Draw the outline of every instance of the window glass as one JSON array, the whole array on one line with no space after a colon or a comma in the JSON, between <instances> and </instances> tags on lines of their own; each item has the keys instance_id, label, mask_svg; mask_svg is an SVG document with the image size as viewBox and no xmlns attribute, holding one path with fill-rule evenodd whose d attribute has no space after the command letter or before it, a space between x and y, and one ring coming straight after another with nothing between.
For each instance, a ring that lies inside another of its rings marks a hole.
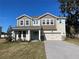
<instances>
[{"instance_id":1,"label":"window glass","mask_svg":"<svg viewBox=\"0 0 79 59\"><path fill-rule=\"evenodd\" d=\"M20 24L23 25L23 21L22 20Z\"/></svg>"},{"instance_id":2,"label":"window glass","mask_svg":"<svg viewBox=\"0 0 79 59\"><path fill-rule=\"evenodd\" d=\"M45 24L45 20L43 20L43 24Z\"/></svg>"},{"instance_id":3,"label":"window glass","mask_svg":"<svg viewBox=\"0 0 79 59\"><path fill-rule=\"evenodd\" d=\"M36 20L36 24L38 24L38 20Z\"/></svg>"},{"instance_id":4,"label":"window glass","mask_svg":"<svg viewBox=\"0 0 79 59\"><path fill-rule=\"evenodd\" d=\"M51 20L51 24L53 24L53 20Z\"/></svg>"},{"instance_id":5,"label":"window glass","mask_svg":"<svg viewBox=\"0 0 79 59\"><path fill-rule=\"evenodd\" d=\"M60 23L62 23L60 18L59 22L60 20Z\"/></svg>"},{"instance_id":6,"label":"window glass","mask_svg":"<svg viewBox=\"0 0 79 59\"><path fill-rule=\"evenodd\" d=\"M26 21L26 25L29 25L29 21Z\"/></svg>"},{"instance_id":7,"label":"window glass","mask_svg":"<svg viewBox=\"0 0 79 59\"><path fill-rule=\"evenodd\" d=\"M49 20L47 20L47 24L49 24Z\"/></svg>"},{"instance_id":8,"label":"window glass","mask_svg":"<svg viewBox=\"0 0 79 59\"><path fill-rule=\"evenodd\" d=\"M38 20L34 20L33 23L34 24L38 24Z\"/></svg>"},{"instance_id":9,"label":"window glass","mask_svg":"<svg viewBox=\"0 0 79 59\"><path fill-rule=\"evenodd\" d=\"M35 20L33 20L34 25L35 24Z\"/></svg>"}]
</instances>

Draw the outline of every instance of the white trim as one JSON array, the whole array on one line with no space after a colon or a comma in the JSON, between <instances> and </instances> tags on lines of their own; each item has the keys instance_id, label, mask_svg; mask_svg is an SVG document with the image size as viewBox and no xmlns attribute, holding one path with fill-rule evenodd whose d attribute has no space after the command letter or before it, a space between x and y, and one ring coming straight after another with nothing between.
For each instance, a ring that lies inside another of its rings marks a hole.
<instances>
[{"instance_id":1,"label":"white trim","mask_svg":"<svg viewBox=\"0 0 79 59\"><path fill-rule=\"evenodd\" d=\"M50 15L57 18L62 18L66 19L66 17L62 17L56 16L48 12L43 14L36 19L38 19L48 14L49 15ZM15 19L18 19L24 16L28 17L32 19L33 18L25 14L24 14L20 16Z\"/></svg>"},{"instance_id":2,"label":"white trim","mask_svg":"<svg viewBox=\"0 0 79 59\"><path fill-rule=\"evenodd\" d=\"M39 30L39 40L41 40L41 30Z\"/></svg>"},{"instance_id":3,"label":"white trim","mask_svg":"<svg viewBox=\"0 0 79 59\"><path fill-rule=\"evenodd\" d=\"M43 25L54 25L55 24L54 21L55 23L54 19L50 18L46 18L40 21L42 22L41 24ZM47 20L49 20L49 24L47 24ZM53 24L51 24L51 19L53 22ZM44 20L45 22L45 24L43 24L43 22Z\"/></svg>"},{"instance_id":4,"label":"white trim","mask_svg":"<svg viewBox=\"0 0 79 59\"><path fill-rule=\"evenodd\" d=\"M18 34L17 32L16 37L16 41L19 39Z\"/></svg>"},{"instance_id":5,"label":"white trim","mask_svg":"<svg viewBox=\"0 0 79 59\"><path fill-rule=\"evenodd\" d=\"M49 15L53 16L54 17L59 18L59 17L52 14L48 12L38 17L38 19L48 14Z\"/></svg>"},{"instance_id":6,"label":"white trim","mask_svg":"<svg viewBox=\"0 0 79 59\"><path fill-rule=\"evenodd\" d=\"M22 30L21 33L21 40L24 41L23 32Z\"/></svg>"},{"instance_id":7,"label":"white trim","mask_svg":"<svg viewBox=\"0 0 79 59\"><path fill-rule=\"evenodd\" d=\"M30 22L31 21L27 20L25 22L25 26L30 26ZM28 25L26 24L27 22L28 21Z\"/></svg>"},{"instance_id":8,"label":"white trim","mask_svg":"<svg viewBox=\"0 0 79 59\"><path fill-rule=\"evenodd\" d=\"M28 17L32 19L33 18L25 14L24 14L20 16L15 19L18 19L24 16Z\"/></svg>"},{"instance_id":9,"label":"white trim","mask_svg":"<svg viewBox=\"0 0 79 59\"><path fill-rule=\"evenodd\" d=\"M30 30L28 30L28 37L27 41L30 41Z\"/></svg>"}]
</instances>

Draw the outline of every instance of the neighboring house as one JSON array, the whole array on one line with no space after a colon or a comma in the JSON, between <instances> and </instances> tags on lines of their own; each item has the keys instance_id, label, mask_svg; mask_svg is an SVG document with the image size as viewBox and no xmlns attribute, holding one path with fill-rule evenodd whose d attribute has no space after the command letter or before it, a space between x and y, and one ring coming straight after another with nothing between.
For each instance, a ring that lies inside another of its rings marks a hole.
<instances>
[{"instance_id":1,"label":"neighboring house","mask_svg":"<svg viewBox=\"0 0 79 59\"><path fill-rule=\"evenodd\" d=\"M7 38L8 37L7 34L8 33L2 32L1 34L1 38Z\"/></svg>"},{"instance_id":2,"label":"neighboring house","mask_svg":"<svg viewBox=\"0 0 79 59\"><path fill-rule=\"evenodd\" d=\"M0 39L1 37L2 27L0 25Z\"/></svg>"},{"instance_id":3,"label":"neighboring house","mask_svg":"<svg viewBox=\"0 0 79 59\"><path fill-rule=\"evenodd\" d=\"M25 15L22 15L16 18L17 20L17 25L15 27L11 27L8 29L9 37L11 37L12 41L16 41L20 40L23 41L38 40L63 40L64 39L66 35L65 26L65 19L67 18L63 17L59 17L54 15L50 13L46 13L40 16L31 16L33 17L23 14Z\"/></svg>"}]
</instances>

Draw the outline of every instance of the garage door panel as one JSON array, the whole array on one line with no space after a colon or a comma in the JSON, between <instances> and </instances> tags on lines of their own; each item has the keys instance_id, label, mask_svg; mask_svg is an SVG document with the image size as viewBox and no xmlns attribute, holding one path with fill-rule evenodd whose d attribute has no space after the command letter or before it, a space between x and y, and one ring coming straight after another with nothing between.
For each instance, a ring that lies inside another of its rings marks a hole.
<instances>
[{"instance_id":1,"label":"garage door panel","mask_svg":"<svg viewBox=\"0 0 79 59\"><path fill-rule=\"evenodd\" d=\"M45 34L46 40L62 40L62 38L61 34Z\"/></svg>"}]
</instances>

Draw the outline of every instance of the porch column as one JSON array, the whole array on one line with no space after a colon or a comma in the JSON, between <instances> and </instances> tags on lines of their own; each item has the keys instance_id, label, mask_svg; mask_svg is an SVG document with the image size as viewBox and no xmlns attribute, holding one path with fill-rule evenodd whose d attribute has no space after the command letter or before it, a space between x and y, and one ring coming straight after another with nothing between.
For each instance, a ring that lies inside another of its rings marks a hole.
<instances>
[{"instance_id":1,"label":"porch column","mask_svg":"<svg viewBox=\"0 0 79 59\"><path fill-rule=\"evenodd\" d=\"M21 40L24 41L23 35L23 31L21 31Z\"/></svg>"},{"instance_id":2,"label":"porch column","mask_svg":"<svg viewBox=\"0 0 79 59\"><path fill-rule=\"evenodd\" d=\"M41 40L41 30L39 30L39 40Z\"/></svg>"},{"instance_id":3,"label":"porch column","mask_svg":"<svg viewBox=\"0 0 79 59\"><path fill-rule=\"evenodd\" d=\"M27 41L30 41L30 30L28 30L28 37Z\"/></svg>"},{"instance_id":4,"label":"porch column","mask_svg":"<svg viewBox=\"0 0 79 59\"><path fill-rule=\"evenodd\" d=\"M25 41L27 41L28 37L27 39L28 35L27 37L27 30L26 33Z\"/></svg>"},{"instance_id":5,"label":"porch column","mask_svg":"<svg viewBox=\"0 0 79 59\"><path fill-rule=\"evenodd\" d=\"M16 41L18 41L19 40L18 33L17 31L16 33Z\"/></svg>"}]
</instances>

